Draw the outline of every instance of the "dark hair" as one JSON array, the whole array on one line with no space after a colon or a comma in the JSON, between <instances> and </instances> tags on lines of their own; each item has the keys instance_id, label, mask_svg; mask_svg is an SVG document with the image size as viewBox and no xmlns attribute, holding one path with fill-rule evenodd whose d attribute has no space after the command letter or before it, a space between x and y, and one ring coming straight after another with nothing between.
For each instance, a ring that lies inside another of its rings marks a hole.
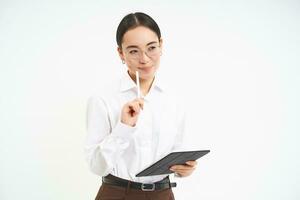
<instances>
[{"instance_id":1,"label":"dark hair","mask_svg":"<svg viewBox=\"0 0 300 200\"><path fill-rule=\"evenodd\" d=\"M128 30L133 29L139 26L143 26L146 27L155 32L159 40L161 39L161 33L159 28L156 22L148 15L144 13L140 12L135 12L137 13L132 13L125 16L121 21L117 29L116 38L117 43L119 47L121 47L122 41L124 35Z\"/></svg>"}]
</instances>

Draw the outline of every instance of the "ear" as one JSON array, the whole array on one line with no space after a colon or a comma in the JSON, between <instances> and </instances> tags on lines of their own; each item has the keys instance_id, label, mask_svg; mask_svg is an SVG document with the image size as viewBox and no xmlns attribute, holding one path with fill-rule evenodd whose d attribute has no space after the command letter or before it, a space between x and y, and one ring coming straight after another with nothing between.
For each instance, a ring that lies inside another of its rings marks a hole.
<instances>
[{"instance_id":1,"label":"ear","mask_svg":"<svg viewBox=\"0 0 300 200\"><path fill-rule=\"evenodd\" d=\"M160 55L162 55L163 41L163 39L161 37L159 41L160 47Z\"/></svg>"},{"instance_id":2,"label":"ear","mask_svg":"<svg viewBox=\"0 0 300 200\"><path fill-rule=\"evenodd\" d=\"M120 47L117 47L117 50L120 57L122 61L125 61L124 57L124 53Z\"/></svg>"},{"instance_id":3,"label":"ear","mask_svg":"<svg viewBox=\"0 0 300 200\"><path fill-rule=\"evenodd\" d=\"M163 44L163 39L161 38L160 38L159 42L161 49Z\"/></svg>"}]
</instances>

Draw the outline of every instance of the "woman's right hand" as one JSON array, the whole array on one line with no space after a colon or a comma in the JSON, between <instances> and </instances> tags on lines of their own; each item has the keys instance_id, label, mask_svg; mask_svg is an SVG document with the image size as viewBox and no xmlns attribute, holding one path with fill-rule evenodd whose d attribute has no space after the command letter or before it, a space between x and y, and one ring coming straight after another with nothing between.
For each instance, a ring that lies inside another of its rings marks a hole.
<instances>
[{"instance_id":1,"label":"woman's right hand","mask_svg":"<svg viewBox=\"0 0 300 200\"><path fill-rule=\"evenodd\" d=\"M136 125L141 109L143 109L144 101L142 98L138 98L125 104L122 109L121 116L121 122L128 125L133 127Z\"/></svg>"}]
</instances>

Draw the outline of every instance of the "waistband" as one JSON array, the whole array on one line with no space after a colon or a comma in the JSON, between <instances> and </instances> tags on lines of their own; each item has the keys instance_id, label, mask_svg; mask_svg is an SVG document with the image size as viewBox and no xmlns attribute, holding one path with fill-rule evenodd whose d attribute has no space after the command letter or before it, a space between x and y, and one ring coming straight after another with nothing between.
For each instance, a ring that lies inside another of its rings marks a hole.
<instances>
[{"instance_id":1,"label":"waistband","mask_svg":"<svg viewBox=\"0 0 300 200\"><path fill-rule=\"evenodd\" d=\"M111 185L128 188L128 187L134 189L145 191L153 191L165 189L169 188L176 187L177 184L175 183L171 183L169 177L170 176L168 176L162 180L154 183L150 183L148 184L136 182L131 181L114 176L110 174L102 178L102 182L105 184Z\"/></svg>"}]
</instances>

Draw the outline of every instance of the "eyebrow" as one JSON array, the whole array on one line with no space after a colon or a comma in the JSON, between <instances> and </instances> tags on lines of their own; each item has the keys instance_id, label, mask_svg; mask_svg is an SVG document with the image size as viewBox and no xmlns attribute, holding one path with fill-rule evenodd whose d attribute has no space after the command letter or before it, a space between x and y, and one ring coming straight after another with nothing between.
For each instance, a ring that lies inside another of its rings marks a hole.
<instances>
[{"instance_id":1,"label":"eyebrow","mask_svg":"<svg viewBox=\"0 0 300 200\"><path fill-rule=\"evenodd\" d=\"M133 48L140 48L138 46L134 45L130 45L126 47L126 49ZM159 43L156 41L151 41L153 42L149 42L146 46L148 46L152 44Z\"/></svg>"}]
</instances>

